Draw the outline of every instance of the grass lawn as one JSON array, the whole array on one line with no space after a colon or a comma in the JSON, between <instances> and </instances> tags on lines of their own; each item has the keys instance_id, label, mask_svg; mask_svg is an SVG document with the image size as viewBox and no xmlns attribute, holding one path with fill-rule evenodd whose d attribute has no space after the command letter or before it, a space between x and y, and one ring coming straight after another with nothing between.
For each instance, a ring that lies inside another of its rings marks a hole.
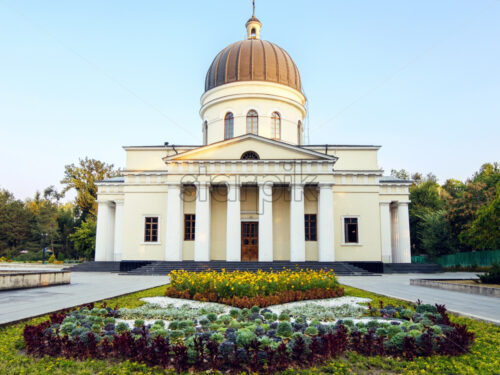
<instances>
[{"instance_id":1,"label":"grass lawn","mask_svg":"<svg viewBox=\"0 0 500 375\"><path fill-rule=\"evenodd\" d=\"M467 318L453 316L452 321L468 325L469 329L475 333L476 340L469 354L456 357L437 356L429 357L420 357L411 362L383 357L365 357L358 354L352 353L328 362L321 366L302 370L286 370L282 374L422 374L500 374L500 327L475 320ZM0 328L0 375L37 374L174 374L174 371L168 371L158 368L153 368L134 362L126 362L114 363L98 360L78 361L48 357L37 359L23 355L16 349L17 345L22 339L23 327L27 324L34 324L48 319L48 316ZM109 306L130 307L138 307L144 303L139 298L157 296L164 296L165 286L151 289L116 298L105 300ZM371 298L374 305L380 300L387 304L400 305L409 305L406 302L345 286L345 294L353 296Z\"/></svg>"}]
</instances>

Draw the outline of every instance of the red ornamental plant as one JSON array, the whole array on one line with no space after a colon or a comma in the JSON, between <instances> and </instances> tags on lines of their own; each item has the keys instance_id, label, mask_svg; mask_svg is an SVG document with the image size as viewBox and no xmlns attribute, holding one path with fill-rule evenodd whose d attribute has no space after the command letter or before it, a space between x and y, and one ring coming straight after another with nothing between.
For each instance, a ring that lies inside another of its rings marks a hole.
<instances>
[{"instance_id":1,"label":"red ornamental plant","mask_svg":"<svg viewBox=\"0 0 500 375\"><path fill-rule=\"evenodd\" d=\"M191 296L189 290L179 291L172 287L168 287L164 294L169 297L176 298L192 299L205 302L217 302L241 308L250 308L254 306L266 307L273 305L286 303L305 300L332 298L340 297L344 295L344 289L340 287L334 290L332 289L312 289L305 291L285 291L271 295L250 297L240 297L236 296L230 297L218 297L216 293L212 292L202 293L197 293Z\"/></svg>"}]
</instances>

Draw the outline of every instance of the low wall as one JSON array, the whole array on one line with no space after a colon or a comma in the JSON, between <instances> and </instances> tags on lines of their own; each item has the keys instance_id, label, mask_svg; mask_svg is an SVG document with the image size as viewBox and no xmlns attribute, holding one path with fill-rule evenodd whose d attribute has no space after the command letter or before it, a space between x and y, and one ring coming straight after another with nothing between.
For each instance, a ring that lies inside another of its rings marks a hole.
<instances>
[{"instance_id":1,"label":"low wall","mask_svg":"<svg viewBox=\"0 0 500 375\"><path fill-rule=\"evenodd\" d=\"M458 284L442 282L445 280L450 281L460 281L461 279L410 279L410 285L414 285L435 288L466 293L500 298L500 288L489 287L478 285L474 285Z\"/></svg>"},{"instance_id":2,"label":"low wall","mask_svg":"<svg viewBox=\"0 0 500 375\"><path fill-rule=\"evenodd\" d=\"M53 285L70 284L70 277L71 273L67 271L7 271L5 272L0 272L0 290L7 290L28 288L52 286Z\"/></svg>"}]
</instances>

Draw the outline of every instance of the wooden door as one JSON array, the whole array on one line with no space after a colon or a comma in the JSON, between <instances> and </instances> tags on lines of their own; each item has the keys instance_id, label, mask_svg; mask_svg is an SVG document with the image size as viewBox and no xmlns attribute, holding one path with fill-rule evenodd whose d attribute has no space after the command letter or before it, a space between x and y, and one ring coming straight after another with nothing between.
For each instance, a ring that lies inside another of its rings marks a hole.
<instances>
[{"instance_id":1,"label":"wooden door","mask_svg":"<svg viewBox=\"0 0 500 375\"><path fill-rule=\"evenodd\" d=\"M241 222L241 261L258 261L258 222Z\"/></svg>"}]
</instances>

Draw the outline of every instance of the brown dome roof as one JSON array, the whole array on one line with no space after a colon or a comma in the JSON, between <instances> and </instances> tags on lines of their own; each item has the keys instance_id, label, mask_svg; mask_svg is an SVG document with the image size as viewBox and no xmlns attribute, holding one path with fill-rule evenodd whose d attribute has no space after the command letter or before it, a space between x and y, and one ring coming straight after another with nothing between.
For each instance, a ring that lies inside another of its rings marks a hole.
<instances>
[{"instance_id":1,"label":"brown dome roof","mask_svg":"<svg viewBox=\"0 0 500 375\"><path fill-rule=\"evenodd\" d=\"M301 91L301 82L299 72L294 62L286 51L273 43L264 40L256 39L248 39L231 44L220 52L213 61L206 75L205 90L206 91L228 83L244 81L263 81L279 83Z\"/></svg>"}]
</instances>

